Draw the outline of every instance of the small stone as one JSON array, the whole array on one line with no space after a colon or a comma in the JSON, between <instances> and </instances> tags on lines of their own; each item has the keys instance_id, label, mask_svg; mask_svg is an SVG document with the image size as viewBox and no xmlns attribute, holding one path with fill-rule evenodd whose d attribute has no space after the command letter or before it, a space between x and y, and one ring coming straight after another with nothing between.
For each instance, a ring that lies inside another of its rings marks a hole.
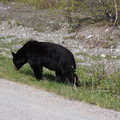
<instances>
[{"instance_id":1,"label":"small stone","mask_svg":"<svg viewBox=\"0 0 120 120\"><path fill-rule=\"evenodd\" d=\"M12 2L12 6L13 5L16 3Z\"/></svg>"},{"instance_id":2,"label":"small stone","mask_svg":"<svg viewBox=\"0 0 120 120\"><path fill-rule=\"evenodd\" d=\"M116 52L120 52L120 50L118 49L116 49Z\"/></svg>"},{"instance_id":3,"label":"small stone","mask_svg":"<svg viewBox=\"0 0 120 120\"><path fill-rule=\"evenodd\" d=\"M89 39L93 37L93 35L90 35L86 36L87 39Z\"/></svg>"},{"instance_id":4,"label":"small stone","mask_svg":"<svg viewBox=\"0 0 120 120\"><path fill-rule=\"evenodd\" d=\"M112 56L112 58L116 59L118 57L116 56Z\"/></svg>"},{"instance_id":5,"label":"small stone","mask_svg":"<svg viewBox=\"0 0 120 120\"><path fill-rule=\"evenodd\" d=\"M101 54L101 56L99 57L105 58L107 56L105 54Z\"/></svg>"},{"instance_id":6,"label":"small stone","mask_svg":"<svg viewBox=\"0 0 120 120\"><path fill-rule=\"evenodd\" d=\"M107 32L108 32L109 29L108 28L104 31Z\"/></svg>"}]
</instances>

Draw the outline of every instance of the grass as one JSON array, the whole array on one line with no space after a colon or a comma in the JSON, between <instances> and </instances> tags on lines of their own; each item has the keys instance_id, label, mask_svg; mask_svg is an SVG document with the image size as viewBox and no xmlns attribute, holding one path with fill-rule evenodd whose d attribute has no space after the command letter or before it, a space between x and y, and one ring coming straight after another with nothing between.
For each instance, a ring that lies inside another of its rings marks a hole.
<instances>
[{"instance_id":1,"label":"grass","mask_svg":"<svg viewBox=\"0 0 120 120\"><path fill-rule=\"evenodd\" d=\"M119 111L120 111L120 92L119 94L120 88L120 78L117 73L107 76L105 73L106 72L102 70L102 66L96 67L95 66L90 68L90 67L81 66L77 68L77 73L81 82L82 86L78 88L75 88L66 83L58 83L54 81L54 72L49 71L45 69L43 74L44 78L44 80L38 81L36 81L33 73L28 64L24 65L21 69L20 71L16 71L13 69L14 67L13 63L11 58L3 57L5 56L0 55L0 78L2 78L29 85L46 91L52 92L58 95L64 96L66 98L75 100L80 101L84 101L89 103L94 104L101 107L112 109Z\"/></svg>"}]
</instances>

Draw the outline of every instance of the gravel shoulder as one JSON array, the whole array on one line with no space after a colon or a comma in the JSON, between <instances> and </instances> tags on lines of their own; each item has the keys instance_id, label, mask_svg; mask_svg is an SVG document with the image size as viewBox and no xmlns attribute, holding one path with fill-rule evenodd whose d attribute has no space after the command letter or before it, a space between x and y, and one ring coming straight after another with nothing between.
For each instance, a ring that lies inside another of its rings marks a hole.
<instances>
[{"instance_id":1,"label":"gravel shoulder","mask_svg":"<svg viewBox=\"0 0 120 120\"><path fill-rule=\"evenodd\" d=\"M47 91L42 91L38 89L18 83L9 81L8 80L0 79L0 120L74 120L102 120L119 120L120 118L120 112L118 112L111 110L104 109L96 106L87 104L88 103L74 101L65 99L64 98L51 93L45 92Z\"/></svg>"}]
</instances>

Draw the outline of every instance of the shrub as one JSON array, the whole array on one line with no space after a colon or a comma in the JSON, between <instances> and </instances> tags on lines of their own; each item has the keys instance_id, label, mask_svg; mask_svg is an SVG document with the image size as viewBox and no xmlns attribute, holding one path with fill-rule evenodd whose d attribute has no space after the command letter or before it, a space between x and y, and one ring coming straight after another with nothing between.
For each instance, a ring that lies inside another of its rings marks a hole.
<instances>
[{"instance_id":1,"label":"shrub","mask_svg":"<svg viewBox=\"0 0 120 120\"><path fill-rule=\"evenodd\" d=\"M79 3L80 7L86 11L87 11L92 15L90 16L95 17L96 20L102 19L109 20L111 22L113 22L114 21L116 16L116 12L118 13L119 15L120 11L120 1L116 0L118 1L114 0L77 0L81 3L80 4ZM118 23L120 23L120 18L119 16L117 24ZM117 11L116 11L116 7L117 7Z\"/></svg>"},{"instance_id":2,"label":"shrub","mask_svg":"<svg viewBox=\"0 0 120 120\"><path fill-rule=\"evenodd\" d=\"M52 8L59 10L57 11L62 11L63 15L67 18L67 21L70 27L72 26L74 30L75 29L80 26L80 24L83 24L83 22L81 23L81 15L83 15L84 13L84 17L86 14L86 18L93 18L95 22L98 22L100 20L104 20L109 21L113 26L114 22L116 25L120 24L120 15L119 17L120 11L120 1L118 0L21 0L2 0L2 2L7 2L11 1L16 2L23 2L28 3L33 6L33 5L38 8L41 9L45 9ZM77 17L77 21L76 23L76 19ZM115 21L116 19L116 23ZM89 19L88 20L89 22Z\"/></svg>"}]
</instances>

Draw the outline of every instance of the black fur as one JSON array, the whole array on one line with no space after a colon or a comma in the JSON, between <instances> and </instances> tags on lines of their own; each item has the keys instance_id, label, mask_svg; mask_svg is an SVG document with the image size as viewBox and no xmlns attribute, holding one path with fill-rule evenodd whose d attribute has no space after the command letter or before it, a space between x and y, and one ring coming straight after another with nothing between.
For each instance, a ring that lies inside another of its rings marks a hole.
<instances>
[{"instance_id":1,"label":"black fur","mask_svg":"<svg viewBox=\"0 0 120 120\"><path fill-rule=\"evenodd\" d=\"M44 42L32 41L28 41L24 46L15 53L12 52L13 58L13 62L15 66L18 70L26 63L30 63L29 64L33 70L33 71L35 75L36 79L42 79L42 75L43 67L45 67L56 72L56 79L57 81L61 81L68 80L68 82L72 85L80 86L79 85L78 78L76 74L75 75L76 66L73 54L67 49L64 47L60 45L52 43Z\"/></svg>"}]
</instances>

